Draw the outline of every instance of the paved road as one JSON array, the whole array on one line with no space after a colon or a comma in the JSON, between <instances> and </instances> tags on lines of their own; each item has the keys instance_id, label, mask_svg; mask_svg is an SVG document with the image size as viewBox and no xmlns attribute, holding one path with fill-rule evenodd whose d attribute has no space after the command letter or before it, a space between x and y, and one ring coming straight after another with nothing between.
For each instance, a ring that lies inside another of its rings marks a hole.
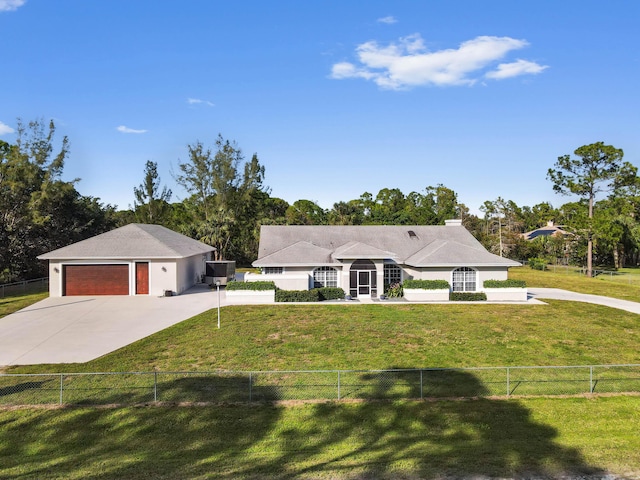
<instances>
[{"instance_id":1,"label":"paved road","mask_svg":"<svg viewBox=\"0 0 640 480\"><path fill-rule=\"evenodd\" d=\"M180 295L173 297L131 296L67 297L48 298L15 313L0 319L0 366L51 363L87 362L217 306L217 295L207 287L197 286Z\"/></svg>"},{"instance_id":2,"label":"paved road","mask_svg":"<svg viewBox=\"0 0 640 480\"><path fill-rule=\"evenodd\" d=\"M561 289L547 288L528 288L529 295L534 299L553 299L569 301L576 301L597 304L628 311L633 313L640 314L640 303L612 298L603 296L577 293Z\"/></svg>"}]
</instances>

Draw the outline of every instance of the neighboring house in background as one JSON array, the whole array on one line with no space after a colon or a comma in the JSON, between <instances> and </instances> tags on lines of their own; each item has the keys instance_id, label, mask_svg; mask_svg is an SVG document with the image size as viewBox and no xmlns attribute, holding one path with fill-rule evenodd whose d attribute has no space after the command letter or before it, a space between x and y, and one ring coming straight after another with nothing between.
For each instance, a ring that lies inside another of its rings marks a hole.
<instances>
[{"instance_id":1,"label":"neighboring house in background","mask_svg":"<svg viewBox=\"0 0 640 480\"><path fill-rule=\"evenodd\" d=\"M42 255L37 258L49 261L49 287L51 297L80 295L163 295L169 291L173 294L180 294L201 280L205 272L205 261L209 260L215 248L158 225L130 224Z\"/></svg>"},{"instance_id":2,"label":"neighboring house in background","mask_svg":"<svg viewBox=\"0 0 640 480\"><path fill-rule=\"evenodd\" d=\"M507 280L508 267L522 266L517 262L491 254L462 225L461 220L447 220L445 226L261 226L258 258L252 265L261 268L262 274L245 274L245 281L273 280L278 288L292 290L304 290L316 287L340 287L353 297L377 297L382 294L385 285L401 282L406 279L447 280L454 291L467 292L478 292L483 290L483 281L488 279Z\"/></svg>"},{"instance_id":3,"label":"neighboring house in background","mask_svg":"<svg viewBox=\"0 0 640 480\"><path fill-rule=\"evenodd\" d=\"M547 225L543 227L522 234L525 240L533 240L540 237L549 237L547 236L561 237L565 238L574 235L566 230L559 226L555 226L553 221L548 221Z\"/></svg>"}]
</instances>

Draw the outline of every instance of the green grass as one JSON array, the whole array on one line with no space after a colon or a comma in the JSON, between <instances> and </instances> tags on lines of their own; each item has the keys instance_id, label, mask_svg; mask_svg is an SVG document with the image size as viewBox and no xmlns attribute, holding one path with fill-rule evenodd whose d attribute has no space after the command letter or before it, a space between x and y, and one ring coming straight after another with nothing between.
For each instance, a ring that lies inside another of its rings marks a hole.
<instances>
[{"instance_id":1,"label":"green grass","mask_svg":"<svg viewBox=\"0 0 640 480\"><path fill-rule=\"evenodd\" d=\"M624 278L603 274L591 279L578 273L573 269L558 268L555 272L534 270L526 266L509 269L509 279L525 280L528 287L551 288L559 288L582 293L600 295L631 301L640 302L640 284L635 280L637 275L628 275ZM629 276L635 281L629 282Z\"/></svg>"},{"instance_id":2,"label":"green grass","mask_svg":"<svg viewBox=\"0 0 640 480\"><path fill-rule=\"evenodd\" d=\"M4 298L0 298L0 318L15 312L49 296L48 291L43 293L34 293L25 295L9 296Z\"/></svg>"},{"instance_id":3,"label":"green grass","mask_svg":"<svg viewBox=\"0 0 640 480\"><path fill-rule=\"evenodd\" d=\"M568 474L615 472L620 475L640 474L640 396L581 398L484 399L460 401L416 402L411 401L190 407L85 408L0 410L0 478L131 479L162 478L327 478L336 479L375 478L507 477L524 476L555 477ZM14 367L11 372L197 370L365 369L529 365L640 363L640 325L637 315L596 305L550 300L548 305L290 305L226 307L222 311L222 330L216 330L216 312L207 312L87 364ZM519 270L529 285L567 287L558 274ZM579 291L604 283L596 278L578 282L571 276L571 289Z\"/></svg>"},{"instance_id":4,"label":"green grass","mask_svg":"<svg viewBox=\"0 0 640 480\"><path fill-rule=\"evenodd\" d=\"M364 403L197 407L157 407L104 409L84 408L0 411L0 478L131 479L215 478L222 479L305 478L353 479L357 478L404 479L483 476L504 478L525 477L549 478L569 474L592 474L600 479L605 470L623 474L637 473L640 462L640 399L636 397L505 400L488 399L439 402L380 402Z\"/></svg>"},{"instance_id":5,"label":"green grass","mask_svg":"<svg viewBox=\"0 0 640 480\"><path fill-rule=\"evenodd\" d=\"M13 367L10 372L158 371L268 370L367 369L536 365L578 365L628 363L640 363L640 327L637 314L579 302L548 301L549 305L497 305L493 304L417 305L359 305L235 306L222 308L222 328L218 330L215 310L209 311L86 364Z\"/></svg>"}]
</instances>

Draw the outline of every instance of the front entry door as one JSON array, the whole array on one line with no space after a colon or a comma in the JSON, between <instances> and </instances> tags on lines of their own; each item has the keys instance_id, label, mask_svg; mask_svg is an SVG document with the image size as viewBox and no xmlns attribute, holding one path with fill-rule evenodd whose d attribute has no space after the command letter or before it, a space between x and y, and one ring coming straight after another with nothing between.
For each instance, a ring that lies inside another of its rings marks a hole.
<instances>
[{"instance_id":1,"label":"front entry door","mask_svg":"<svg viewBox=\"0 0 640 480\"><path fill-rule=\"evenodd\" d=\"M367 297L371 295L371 291L370 287L371 283L370 281L371 275L371 271L358 271L358 297L363 297L361 296Z\"/></svg>"},{"instance_id":2,"label":"front entry door","mask_svg":"<svg viewBox=\"0 0 640 480\"><path fill-rule=\"evenodd\" d=\"M349 275L349 293L353 298L362 297L369 297L373 298L377 297L377 272L375 264L370 260L360 259L355 261L354 261L350 268Z\"/></svg>"}]
</instances>

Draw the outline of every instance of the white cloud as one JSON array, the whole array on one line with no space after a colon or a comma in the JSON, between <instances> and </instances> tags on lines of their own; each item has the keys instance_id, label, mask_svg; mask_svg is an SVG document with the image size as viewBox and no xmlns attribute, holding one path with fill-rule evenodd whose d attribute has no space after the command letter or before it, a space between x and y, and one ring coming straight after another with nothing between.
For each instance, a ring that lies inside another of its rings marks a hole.
<instances>
[{"instance_id":1,"label":"white cloud","mask_svg":"<svg viewBox=\"0 0 640 480\"><path fill-rule=\"evenodd\" d=\"M194 105L203 104L211 107L215 106L215 104L207 100L198 99L194 98L188 98L186 102L190 105Z\"/></svg>"},{"instance_id":2,"label":"white cloud","mask_svg":"<svg viewBox=\"0 0 640 480\"><path fill-rule=\"evenodd\" d=\"M0 135L10 134L15 132L15 130L11 127L7 125L0 121Z\"/></svg>"},{"instance_id":3,"label":"white cloud","mask_svg":"<svg viewBox=\"0 0 640 480\"><path fill-rule=\"evenodd\" d=\"M395 17L391 16L388 16L380 18L376 21L379 23L389 24L393 24L397 23L397 19Z\"/></svg>"},{"instance_id":4,"label":"white cloud","mask_svg":"<svg viewBox=\"0 0 640 480\"><path fill-rule=\"evenodd\" d=\"M26 0L0 0L0 12L3 11L14 11L18 9L20 7L25 4Z\"/></svg>"},{"instance_id":5,"label":"white cloud","mask_svg":"<svg viewBox=\"0 0 640 480\"><path fill-rule=\"evenodd\" d=\"M383 47L375 41L364 42L355 49L359 64L344 62L333 64L331 78L337 79L354 78L361 78L374 81L379 87L386 89L406 89L417 86L434 86L472 85L482 78L485 69L502 58L510 52L528 46L528 41L506 37L480 36L464 42L456 49L445 49L437 51L428 51L420 34L414 34L400 39ZM546 68L535 63L522 60L514 63L519 66L512 67L508 64L499 65L497 70L484 76L495 79L525 74L538 73Z\"/></svg>"},{"instance_id":6,"label":"white cloud","mask_svg":"<svg viewBox=\"0 0 640 480\"><path fill-rule=\"evenodd\" d=\"M534 62L518 59L516 62L499 64L496 70L489 72L485 75L488 78L497 80L502 79L509 78L525 74L538 74L548 68L548 66L540 65Z\"/></svg>"},{"instance_id":7,"label":"white cloud","mask_svg":"<svg viewBox=\"0 0 640 480\"><path fill-rule=\"evenodd\" d=\"M120 133L135 134L140 134L147 133L148 130L140 129L133 129L122 125L117 127L117 131L122 132Z\"/></svg>"}]
</instances>

